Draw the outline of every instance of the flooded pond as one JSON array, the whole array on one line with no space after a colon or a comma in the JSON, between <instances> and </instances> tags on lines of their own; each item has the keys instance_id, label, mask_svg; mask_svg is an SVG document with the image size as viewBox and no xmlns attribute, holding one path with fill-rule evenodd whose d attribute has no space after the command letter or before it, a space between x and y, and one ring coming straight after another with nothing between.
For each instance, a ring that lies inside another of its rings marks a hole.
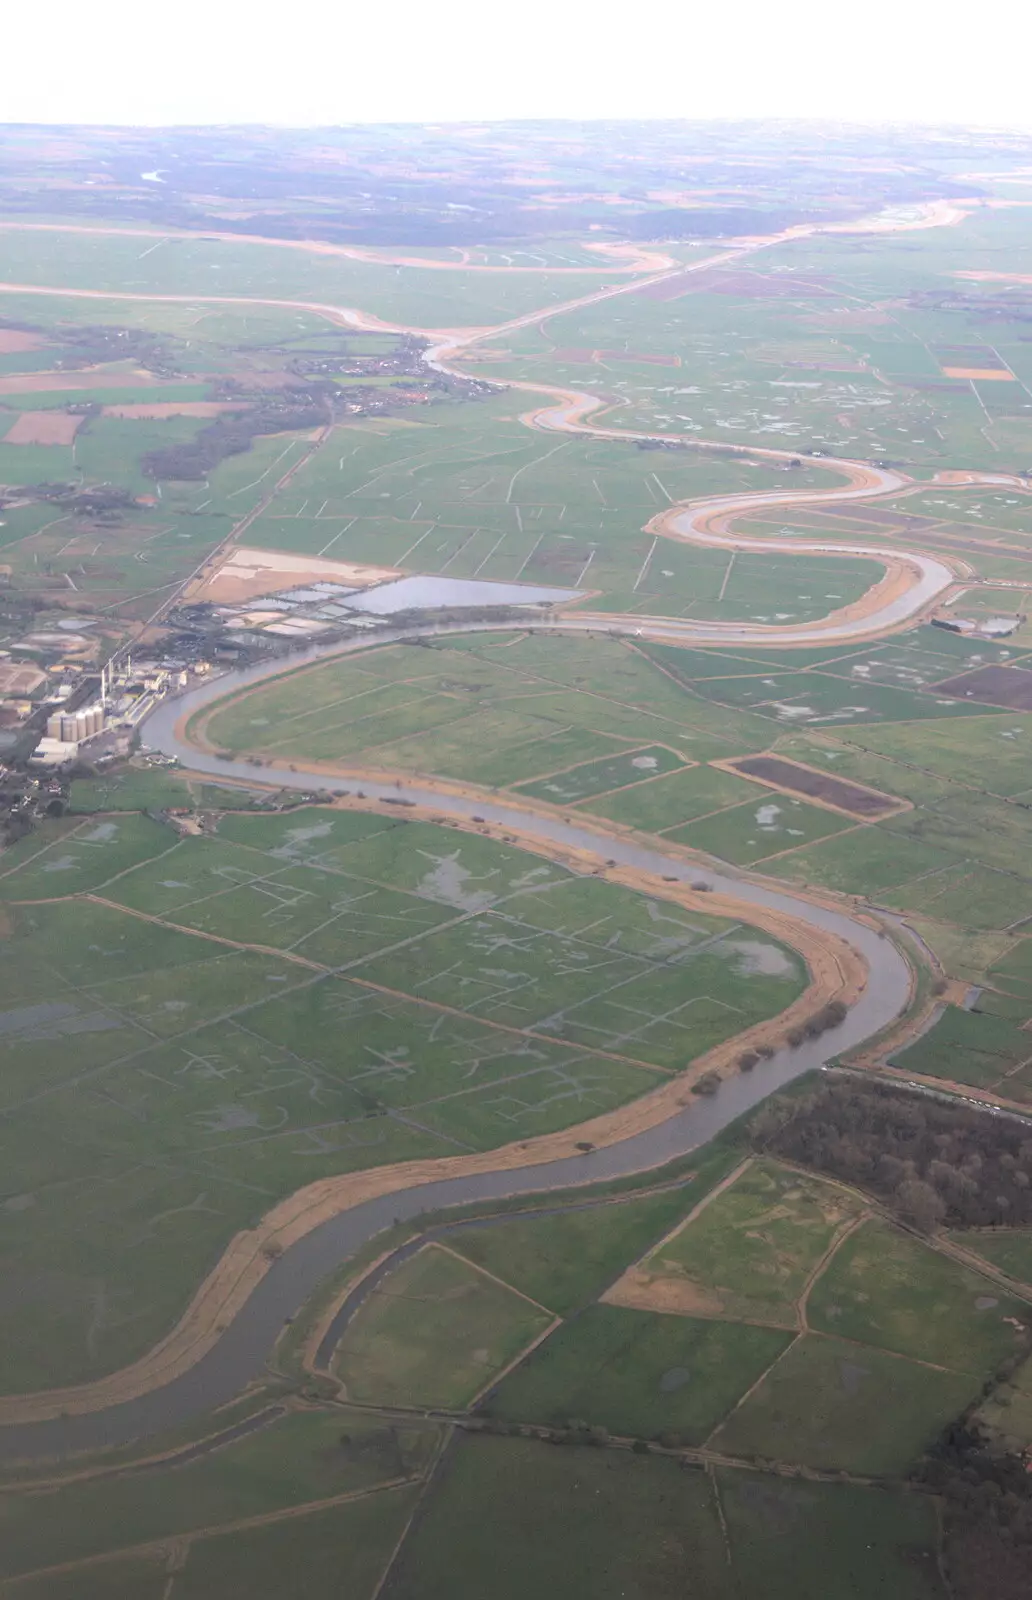
<instances>
[{"instance_id":1,"label":"flooded pond","mask_svg":"<svg viewBox=\"0 0 1032 1600\"><path fill-rule=\"evenodd\" d=\"M581 598L581 591L521 584L430 576L410 576L383 584L348 599L349 608L379 615L390 615L407 610L458 607L504 606L565 603Z\"/></svg>"}]
</instances>

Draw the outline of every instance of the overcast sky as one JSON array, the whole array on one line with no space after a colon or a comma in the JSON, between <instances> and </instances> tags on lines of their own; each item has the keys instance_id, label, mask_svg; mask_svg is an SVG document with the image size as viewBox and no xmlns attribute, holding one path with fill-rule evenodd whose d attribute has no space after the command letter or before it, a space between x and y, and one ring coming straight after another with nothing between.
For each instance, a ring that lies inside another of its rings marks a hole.
<instances>
[{"instance_id":1,"label":"overcast sky","mask_svg":"<svg viewBox=\"0 0 1032 1600\"><path fill-rule=\"evenodd\" d=\"M422 121L536 117L831 117L844 120L978 123L1032 128L1032 4L1027 0L861 0L783 0L658 0L652 4L589 0L310 0L295 6L261 0L45 0L6 0L1 33L0 121L125 123Z\"/></svg>"}]
</instances>

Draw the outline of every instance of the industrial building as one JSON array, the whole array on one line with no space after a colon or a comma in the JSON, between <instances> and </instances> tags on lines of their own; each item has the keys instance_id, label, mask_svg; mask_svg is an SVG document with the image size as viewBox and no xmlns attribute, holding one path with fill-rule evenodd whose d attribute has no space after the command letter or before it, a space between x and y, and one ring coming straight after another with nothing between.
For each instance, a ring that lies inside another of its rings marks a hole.
<instances>
[{"instance_id":1,"label":"industrial building","mask_svg":"<svg viewBox=\"0 0 1032 1600\"><path fill-rule=\"evenodd\" d=\"M185 661L167 658L134 662L129 652L122 660L103 664L98 677L84 680L73 688L61 684L48 699L45 731L30 759L35 764L53 767L72 763L84 755L87 760L118 747L120 739L126 745L133 731L167 692L189 685L192 674ZM201 675L211 670L208 661L191 662L192 672ZM104 733L110 737L95 747L91 743Z\"/></svg>"},{"instance_id":2,"label":"industrial building","mask_svg":"<svg viewBox=\"0 0 1032 1600\"><path fill-rule=\"evenodd\" d=\"M46 738L77 744L104 730L106 720L105 706L101 701L74 711L58 711L49 716L46 726Z\"/></svg>"}]
</instances>

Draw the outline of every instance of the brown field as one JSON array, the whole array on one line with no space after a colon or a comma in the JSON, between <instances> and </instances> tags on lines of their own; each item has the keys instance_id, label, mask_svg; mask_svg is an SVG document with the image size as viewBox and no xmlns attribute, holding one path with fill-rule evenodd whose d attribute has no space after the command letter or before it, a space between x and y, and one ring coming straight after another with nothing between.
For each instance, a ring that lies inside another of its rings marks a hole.
<instances>
[{"instance_id":1,"label":"brown field","mask_svg":"<svg viewBox=\"0 0 1032 1600\"><path fill-rule=\"evenodd\" d=\"M900 802L895 798L799 763L775 756L760 755L717 763L724 769L758 781L779 790L802 795L817 802L857 817L879 817L900 808Z\"/></svg>"},{"instance_id":2,"label":"brown field","mask_svg":"<svg viewBox=\"0 0 1032 1600\"><path fill-rule=\"evenodd\" d=\"M1024 274L1000 271L978 270L955 271L951 275L955 277L975 281L996 281L1018 283L1032 283L1032 274Z\"/></svg>"},{"instance_id":3,"label":"brown field","mask_svg":"<svg viewBox=\"0 0 1032 1600\"><path fill-rule=\"evenodd\" d=\"M72 443L79 428L85 419L81 416L72 415L58 410L23 411L4 437L4 444L59 445L68 445Z\"/></svg>"},{"instance_id":4,"label":"brown field","mask_svg":"<svg viewBox=\"0 0 1032 1600\"><path fill-rule=\"evenodd\" d=\"M329 581L353 588L366 587L401 575L400 571L274 551L238 547L231 550L215 569L206 571L187 591L187 599L226 604L260 597L319 581Z\"/></svg>"},{"instance_id":5,"label":"brown field","mask_svg":"<svg viewBox=\"0 0 1032 1600\"><path fill-rule=\"evenodd\" d=\"M987 666L976 671L960 675L931 686L925 691L940 695L946 695L959 699L968 698L1014 710L1032 710L1032 671L1009 667Z\"/></svg>"},{"instance_id":6,"label":"brown field","mask_svg":"<svg viewBox=\"0 0 1032 1600\"><path fill-rule=\"evenodd\" d=\"M1000 381L1013 382L1017 381L1013 373L1000 368L980 368L942 367L945 377L975 381Z\"/></svg>"},{"instance_id":7,"label":"brown field","mask_svg":"<svg viewBox=\"0 0 1032 1600\"><path fill-rule=\"evenodd\" d=\"M46 372L11 374L0 377L0 394L10 394L80 390L92 388L161 388L160 383L148 372L112 373L104 369L94 368L80 371Z\"/></svg>"},{"instance_id":8,"label":"brown field","mask_svg":"<svg viewBox=\"0 0 1032 1600\"><path fill-rule=\"evenodd\" d=\"M27 695L46 682L46 674L33 665L24 663L0 663L0 695Z\"/></svg>"},{"instance_id":9,"label":"brown field","mask_svg":"<svg viewBox=\"0 0 1032 1600\"><path fill-rule=\"evenodd\" d=\"M0 328L0 355L30 352L43 347L46 341L42 336L21 330L14 329Z\"/></svg>"},{"instance_id":10,"label":"brown field","mask_svg":"<svg viewBox=\"0 0 1032 1600\"><path fill-rule=\"evenodd\" d=\"M175 416L187 416L205 418L215 417L227 411L238 411L249 408L249 402L172 401L152 404L145 403L112 405L102 407L102 415L124 419L159 420Z\"/></svg>"}]
</instances>

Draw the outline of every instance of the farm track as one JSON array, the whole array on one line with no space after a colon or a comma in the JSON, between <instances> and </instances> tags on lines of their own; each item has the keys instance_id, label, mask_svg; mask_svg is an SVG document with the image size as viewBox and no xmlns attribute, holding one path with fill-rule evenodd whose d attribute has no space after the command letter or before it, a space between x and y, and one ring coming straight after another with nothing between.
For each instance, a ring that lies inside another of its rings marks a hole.
<instances>
[{"instance_id":1,"label":"farm track","mask_svg":"<svg viewBox=\"0 0 1032 1600\"><path fill-rule=\"evenodd\" d=\"M429 1209L559 1189L650 1170L693 1150L780 1085L883 1030L909 1003L912 973L902 953L852 910L751 880L715 873L687 859L546 815L409 786L373 785L368 799L429 809L469 828L478 810L490 828L505 828L541 854L558 849L595 863L607 858L634 877L678 883L687 903L695 900L689 885L702 873L710 889L743 920L789 925L788 940L804 953L813 978L830 959L840 976L829 988L855 1002L845 1024L829 1039L779 1052L756 1079L729 1078L715 1101L692 1098L686 1079L666 1085L617 1112L556 1135L468 1157L405 1164L322 1180L277 1205L253 1232L236 1236L170 1336L134 1366L90 1385L0 1400L0 1457L23 1459L97 1448L160 1431L213 1408L260 1374L283 1323L339 1261L393 1222ZM670 619L564 617L558 626L640 633L714 645L760 640L787 645L873 636L900 628L928 609L956 580L954 570L917 552L901 552L895 564L881 547L741 540L725 531L730 520L759 508L827 503L898 492L910 480L860 462L823 458L820 464L846 477L846 487L823 492L718 496L661 513L652 526L666 537L770 552L869 555L889 570L858 604L801 630L676 623ZM523 418L530 426L606 439L667 439L594 426L584 419L604 404L599 397L523 383L515 386L553 399ZM179 714L226 691L222 681L157 711L148 722L148 740L205 771L253 778L249 765L198 753L179 737ZM428 364L447 371L470 345L637 288L667 274L655 274L486 329L460 330L427 353ZM0 291L105 299L283 305L320 312L349 326L391 327L345 308L253 298L123 294L5 284ZM696 271L788 239L779 234L675 270ZM342 789L341 782L302 772L277 774L285 787ZM257 673L234 675L238 683L281 674L283 667L265 665ZM977 474L973 482L1018 484L1006 475ZM765 450L756 454L787 461L790 453Z\"/></svg>"},{"instance_id":2,"label":"farm track","mask_svg":"<svg viewBox=\"0 0 1032 1600\"><path fill-rule=\"evenodd\" d=\"M866 1037L865 1010L899 1009L909 990L909 973L894 948L868 928L825 911L819 933L795 913L794 901L748 886L755 903L743 907L739 893L725 899L721 879L705 897L688 887L699 871L682 853L679 860L646 852L655 870L647 873L631 852L631 860L606 874L652 896L746 920L795 946L812 974L810 987L785 1013L710 1051L685 1072L625 1106L575 1128L481 1153L371 1169L318 1181L273 1207L255 1230L236 1236L174 1330L138 1363L108 1378L61 1391L10 1397L0 1402L0 1455L43 1454L26 1446L52 1432L104 1434L113 1411L133 1416L196 1375L203 1393L206 1366L217 1365L229 1330L247 1331L249 1308L271 1281L285 1274L291 1298L282 1314L293 1315L318 1281L344 1253L332 1246L326 1263L301 1295L289 1269L291 1253L343 1221L364 1228L364 1216L374 1212L369 1238L397 1216L416 1215L429 1207L536 1192L649 1169L691 1149L775 1087L780 1071L787 1080L844 1046L851 1023ZM693 1099L690 1083L705 1071L729 1072L744 1044L769 1042L835 996L857 1004L833 1045L818 1043L775 1055L760 1079L729 1078L718 1103ZM524 843L537 852L582 871L600 866L604 852L626 853L627 846L596 833L592 849L527 834ZM879 962L887 969L887 986L878 994L864 988L869 966ZM227 1398L237 1392L244 1377L231 1367L223 1377ZM278 1314L258 1350L263 1361L283 1322ZM505 828L518 835L537 820L530 810ZM867 948L865 960L847 936L853 927ZM431 811L441 811L440 796L434 796ZM140 1422L132 1422L130 1438L140 1433ZM594 1148L578 1153L583 1141Z\"/></svg>"}]
</instances>

